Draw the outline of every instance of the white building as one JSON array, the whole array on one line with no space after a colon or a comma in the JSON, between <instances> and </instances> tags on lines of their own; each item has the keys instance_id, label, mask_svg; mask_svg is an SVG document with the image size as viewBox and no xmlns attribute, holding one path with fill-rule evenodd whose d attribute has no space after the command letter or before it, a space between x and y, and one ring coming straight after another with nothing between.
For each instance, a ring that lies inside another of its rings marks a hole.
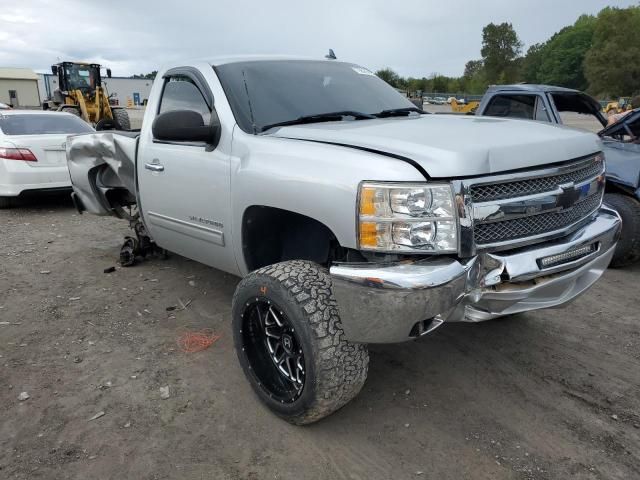
<instances>
[{"instance_id":1,"label":"white building","mask_svg":"<svg viewBox=\"0 0 640 480\"><path fill-rule=\"evenodd\" d=\"M107 78L106 76L102 78L102 82L106 89L108 94L113 96L112 103L127 107L131 107L146 104L146 100L148 100L153 80L149 79L144 79L120 77ZM50 73L45 74L38 74L40 87L41 96L40 100L42 101L51 96L54 90L58 88L58 78Z\"/></svg>"},{"instance_id":2,"label":"white building","mask_svg":"<svg viewBox=\"0 0 640 480\"><path fill-rule=\"evenodd\" d=\"M0 68L0 102L11 105L15 108L20 107L38 107L40 104L40 97L38 81L38 77L32 70L23 68Z\"/></svg>"}]
</instances>

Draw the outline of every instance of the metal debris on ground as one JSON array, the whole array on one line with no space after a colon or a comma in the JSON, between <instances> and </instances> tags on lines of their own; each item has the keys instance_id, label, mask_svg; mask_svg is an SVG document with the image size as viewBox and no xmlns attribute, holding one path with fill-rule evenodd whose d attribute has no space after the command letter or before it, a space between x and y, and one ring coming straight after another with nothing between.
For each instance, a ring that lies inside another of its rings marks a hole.
<instances>
[{"instance_id":1,"label":"metal debris on ground","mask_svg":"<svg viewBox=\"0 0 640 480\"><path fill-rule=\"evenodd\" d=\"M105 415L105 412L103 411L97 412L94 416L89 419L89 421L92 421L97 419Z\"/></svg>"},{"instance_id":2,"label":"metal debris on ground","mask_svg":"<svg viewBox=\"0 0 640 480\"><path fill-rule=\"evenodd\" d=\"M208 329L194 332L185 332L178 338L177 342L182 351L186 353L193 353L207 349L209 347L220 338L220 335L216 335L212 330Z\"/></svg>"},{"instance_id":3,"label":"metal debris on ground","mask_svg":"<svg viewBox=\"0 0 640 480\"><path fill-rule=\"evenodd\" d=\"M179 309L181 310L185 310L192 302L191 298L184 303L183 303L181 299L178 299L178 302L181 308Z\"/></svg>"},{"instance_id":4,"label":"metal debris on ground","mask_svg":"<svg viewBox=\"0 0 640 480\"><path fill-rule=\"evenodd\" d=\"M20 401L24 401L30 398L30 395L26 392L21 392L18 397L19 402Z\"/></svg>"},{"instance_id":5,"label":"metal debris on ground","mask_svg":"<svg viewBox=\"0 0 640 480\"><path fill-rule=\"evenodd\" d=\"M167 399L170 397L170 393L169 386L163 386L165 387L160 387L160 398L163 399Z\"/></svg>"}]
</instances>

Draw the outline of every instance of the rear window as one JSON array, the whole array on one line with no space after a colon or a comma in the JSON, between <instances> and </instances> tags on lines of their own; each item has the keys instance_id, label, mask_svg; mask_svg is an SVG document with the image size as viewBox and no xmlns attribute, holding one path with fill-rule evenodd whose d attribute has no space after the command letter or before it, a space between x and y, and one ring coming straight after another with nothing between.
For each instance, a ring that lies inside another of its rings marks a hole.
<instances>
[{"instance_id":1,"label":"rear window","mask_svg":"<svg viewBox=\"0 0 640 480\"><path fill-rule=\"evenodd\" d=\"M81 119L72 115L58 114L14 114L10 115L0 115L0 130L7 135L27 135L50 134L74 134L92 132L93 128Z\"/></svg>"},{"instance_id":2,"label":"rear window","mask_svg":"<svg viewBox=\"0 0 640 480\"><path fill-rule=\"evenodd\" d=\"M534 119L536 97L533 95L495 95L486 110L485 115L490 116L505 117L527 119Z\"/></svg>"}]
</instances>

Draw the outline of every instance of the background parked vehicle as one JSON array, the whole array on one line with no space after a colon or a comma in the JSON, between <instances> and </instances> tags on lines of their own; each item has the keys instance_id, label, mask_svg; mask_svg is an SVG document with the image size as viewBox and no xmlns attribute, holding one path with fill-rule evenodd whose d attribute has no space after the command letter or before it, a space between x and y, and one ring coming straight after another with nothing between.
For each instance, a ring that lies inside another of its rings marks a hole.
<instances>
[{"instance_id":1,"label":"background parked vehicle","mask_svg":"<svg viewBox=\"0 0 640 480\"><path fill-rule=\"evenodd\" d=\"M71 184L66 160L65 147L67 135L92 132L93 128L76 116L68 113L56 112L45 112L34 110L2 110L0 114L0 208L6 208L13 205L18 196L28 193L48 191L49 192L71 190Z\"/></svg>"},{"instance_id":2,"label":"background parked vehicle","mask_svg":"<svg viewBox=\"0 0 640 480\"><path fill-rule=\"evenodd\" d=\"M11 109L12 107L10 105L0 102L0 110L2 110Z\"/></svg>"},{"instance_id":3,"label":"background parked vehicle","mask_svg":"<svg viewBox=\"0 0 640 480\"><path fill-rule=\"evenodd\" d=\"M611 263L615 267L627 266L640 260L640 146L638 142L640 135L640 111L635 111L621 118L616 124L607 127L607 117L602 113L600 103L585 93L576 90L547 85L520 84L493 86L488 89L476 113L479 116L493 116L526 119L559 124L563 124L563 114L570 112L593 118L593 122L603 127L598 133L602 140L606 161L606 176L607 180L605 201L619 212L623 220L622 235Z\"/></svg>"}]
</instances>

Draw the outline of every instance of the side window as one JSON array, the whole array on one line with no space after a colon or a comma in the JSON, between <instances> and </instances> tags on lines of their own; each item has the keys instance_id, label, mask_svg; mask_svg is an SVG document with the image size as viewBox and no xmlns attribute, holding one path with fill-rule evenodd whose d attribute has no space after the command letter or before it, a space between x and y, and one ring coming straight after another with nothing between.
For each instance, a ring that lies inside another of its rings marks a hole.
<instances>
[{"instance_id":1,"label":"side window","mask_svg":"<svg viewBox=\"0 0 640 480\"><path fill-rule=\"evenodd\" d=\"M497 95L492 98L484 114L490 116L505 117L525 119L534 119L536 99L536 95L523 95Z\"/></svg>"},{"instance_id":2,"label":"side window","mask_svg":"<svg viewBox=\"0 0 640 480\"><path fill-rule=\"evenodd\" d=\"M158 114L176 110L188 110L195 111L201 114L205 125L210 124L211 112L202 94L198 88L188 77L182 76L175 76L169 78L164 88Z\"/></svg>"}]
</instances>

